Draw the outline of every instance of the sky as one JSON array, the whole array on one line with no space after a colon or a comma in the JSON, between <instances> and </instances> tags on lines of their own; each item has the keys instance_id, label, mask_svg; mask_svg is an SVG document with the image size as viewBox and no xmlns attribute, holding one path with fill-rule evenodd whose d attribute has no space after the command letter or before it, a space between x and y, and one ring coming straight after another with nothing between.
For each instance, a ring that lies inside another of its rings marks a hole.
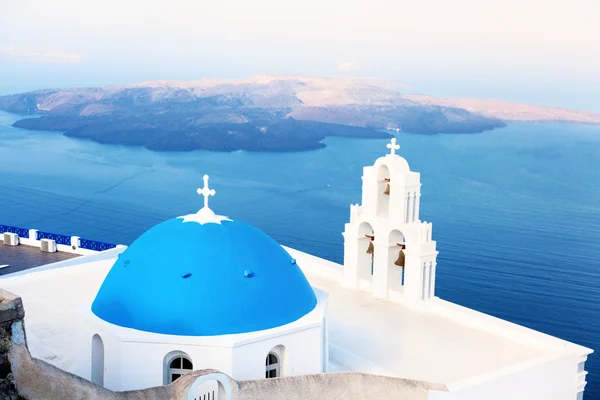
<instances>
[{"instance_id":1,"label":"sky","mask_svg":"<svg viewBox=\"0 0 600 400\"><path fill-rule=\"evenodd\" d=\"M440 95L499 98L600 111L600 0L220 0L101 0L0 0L0 91L27 85L33 87L136 82L151 79L196 79L206 76L220 78L245 78L259 73L317 75L346 75L391 78L406 82L412 92Z\"/></svg>"}]
</instances>

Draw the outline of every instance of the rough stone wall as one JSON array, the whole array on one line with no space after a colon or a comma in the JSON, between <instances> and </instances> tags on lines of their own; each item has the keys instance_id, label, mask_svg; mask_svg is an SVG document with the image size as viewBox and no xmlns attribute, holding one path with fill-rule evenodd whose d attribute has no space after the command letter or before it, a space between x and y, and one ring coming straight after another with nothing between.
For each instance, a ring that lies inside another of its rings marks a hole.
<instances>
[{"instance_id":1,"label":"rough stone wall","mask_svg":"<svg viewBox=\"0 0 600 400\"><path fill-rule=\"evenodd\" d=\"M0 288L0 400L186 400L187 391L196 379L201 376L220 373L214 370L192 371L169 385L134 391L113 392L84 379L60 369L44 361L31 357L27 345L25 333L23 304L20 298ZM231 400L257 400L362 399L369 398L381 400L427 400L429 390L448 390L443 385L358 373L331 373L248 381L238 381L228 378L232 391Z\"/></svg>"},{"instance_id":2,"label":"rough stone wall","mask_svg":"<svg viewBox=\"0 0 600 400\"><path fill-rule=\"evenodd\" d=\"M428 400L428 390L447 390L444 385L432 384L417 381L358 373L328 373L320 374L237 382L238 386L238 393L231 399L248 400L295 400L348 399L407 400Z\"/></svg>"},{"instance_id":3,"label":"rough stone wall","mask_svg":"<svg viewBox=\"0 0 600 400\"><path fill-rule=\"evenodd\" d=\"M24 311L21 299L4 290L0 289L0 400L15 399L19 399L14 376L9 358L9 353L12 347L13 341L13 324L15 325L16 335L22 335L22 341L26 344L25 332L23 324L24 316Z\"/></svg>"}]
</instances>

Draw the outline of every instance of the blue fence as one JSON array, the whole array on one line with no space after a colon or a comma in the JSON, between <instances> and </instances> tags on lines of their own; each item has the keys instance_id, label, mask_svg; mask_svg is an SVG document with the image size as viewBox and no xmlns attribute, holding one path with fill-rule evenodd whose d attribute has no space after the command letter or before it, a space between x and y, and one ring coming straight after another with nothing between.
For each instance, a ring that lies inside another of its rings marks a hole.
<instances>
[{"instance_id":1,"label":"blue fence","mask_svg":"<svg viewBox=\"0 0 600 400\"><path fill-rule=\"evenodd\" d=\"M5 225L0 225L0 234L7 232L14 233L23 238L29 238L29 230L27 229L21 228Z\"/></svg>"},{"instance_id":2,"label":"blue fence","mask_svg":"<svg viewBox=\"0 0 600 400\"><path fill-rule=\"evenodd\" d=\"M36 240L47 239L55 240L57 244L70 246L71 244L71 236L62 235L58 234L47 232L38 231L36 235Z\"/></svg>"},{"instance_id":3,"label":"blue fence","mask_svg":"<svg viewBox=\"0 0 600 400\"><path fill-rule=\"evenodd\" d=\"M114 248L116 247L116 245L102 242L85 239L82 238L79 240L80 244L80 248L97 251L102 251Z\"/></svg>"},{"instance_id":4,"label":"blue fence","mask_svg":"<svg viewBox=\"0 0 600 400\"><path fill-rule=\"evenodd\" d=\"M103 251L115 248L117 245L108 243L81 238L79 241L79 248L96 251ZM57 234L49 232L37 231L35 240L48 239L55 240L57 244L62 245L71 246L71 236ZM27 229L4 225L0 225L0 234L7 232L15 233L20 237L26 239L30 238L29 230Z\"/></svg>"}]
</instances>

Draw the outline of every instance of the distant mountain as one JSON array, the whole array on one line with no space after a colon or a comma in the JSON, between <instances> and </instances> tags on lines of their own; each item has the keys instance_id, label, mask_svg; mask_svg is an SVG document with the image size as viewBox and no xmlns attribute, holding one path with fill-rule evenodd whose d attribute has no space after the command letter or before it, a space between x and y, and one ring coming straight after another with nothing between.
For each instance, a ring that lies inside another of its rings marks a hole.
<instances>
[{"instance_id":1,"label":"distant mountain","mask_svg":"<svg viewBox=\"0 0 600 400\"><path fill-rule=\"evenodd\" d=\"M322 140L327 136L372 137L387 138L389 134L381 130L387 127L397 127L403 131L421 134L456 133L476 133L505 126L504 120L524 119L533 120L562 120L578 122L600 122L600 116L570 111L469 99L442 99L404 94L406 88L398 82L374 79L259 76L248 80L153 81L138 84L87 88L42 90L0 97L0 109L30 116L15 122L15 126L30 129L60 131L71 137L85 138L104 143L139 145L155 150L183 150L203 149L223 151L245 150L256 151L290 151L323 148ZM519 115L519 109L528 110Z\"/></svg>"},{"instance_id":2,"label":"distant mountain","mask_svg":"<svg viewBox=\"0 0 600 400\"><path fill-rule=\"evenodd\" d=\"M422 105L430 105L446 107L451 107L464 109L470 112L507 121L564 122L570 122L600 124L600 113L586 112L551 107L541 106L490 99L452 98L438 98L422 95L405 95L404 98Z\"/></svg>"}]
</instances>

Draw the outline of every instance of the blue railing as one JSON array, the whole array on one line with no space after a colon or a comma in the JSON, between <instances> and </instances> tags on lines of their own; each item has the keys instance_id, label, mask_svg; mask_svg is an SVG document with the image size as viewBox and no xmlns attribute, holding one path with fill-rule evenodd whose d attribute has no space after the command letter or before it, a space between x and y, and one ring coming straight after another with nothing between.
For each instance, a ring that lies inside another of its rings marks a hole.
<instances>
[{"instance_id":1,"label":"blue railing","mask_svg":"<svg viewBox=\"0 0 600 400\"><path fill-rule=\"evenodd\" d=\"M29 230L27 229L21 228L5 225L0 225L0 234L7 232L14 233L23 238L29 238Z\"/></svg>"},{"instance_id":2,"label":"blue railing","mask_svg":"<svg viewBox=\"0 0 600 400\"><path fill-rule=\"evenodd\" d=\"M71 242L72 237L70 236L52 233L50 232L36 231L35 240L48 239L55 240L57 245L62 245L71 246L76 244ZM79 248L95 251L103 251L115 248L116 244L112 244L88 239L80 238L79 241ZM30 234L28 229L21 228L5 225L0 225L0 234L7 232L14 233L20 237L26 239L30 239Z\"/></svg>"},{"instance_id":3,"label":"blue railing","mask_svg":"<svg viewBox=\"0 0 600 400\"><path fill-rule=\"evenodd\" d=\"M55 240L57 244L70 246L71 244L71 236L62 235L58 234L47 232L38 231L36 235L36 240L47 239Z\"/></svg>"},{"instance_id":4,"label":"blue railing","mask_svg":"<svg viewBox=\"0 0 600 400\"><path fill-rule=\"evenodd\" d=\"M85 249L97 251L102 251L114 248L116 247L116 245L97 241L90 240L81 238L79 241L80 242L79 247Z\"/></svg>"}]
</instances>

